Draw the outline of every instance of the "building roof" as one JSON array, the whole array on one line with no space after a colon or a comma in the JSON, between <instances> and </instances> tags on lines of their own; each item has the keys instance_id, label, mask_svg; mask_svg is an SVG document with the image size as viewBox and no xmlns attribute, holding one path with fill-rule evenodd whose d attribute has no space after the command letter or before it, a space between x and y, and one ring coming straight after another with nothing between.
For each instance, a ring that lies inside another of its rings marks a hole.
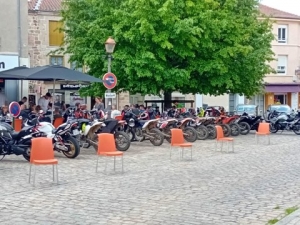
<instances>
[{"instance_id":1,"label":"building roof","mask_svg":"<svg viewBox=\"0 0 300 225\"><path fill-rule=\"evenodd\" d=\"M259 8L261 13L269 17L275 18L290 19L295 19L300 20L300 16L286 12L273 8L270 7L262 4L260 4ZM300 14L300 9L299 12Z\"/></svg>"},{"instance_id":2,"label":"building roof","mask_svg":"<svg viewBox=\"0 0 300 225\"><path fill-rule=\"evenodd\" d=\"M28 8L29 10L38 11L46 11L53 12L60 11L61 9L61 5L63 0L28 0ZM267 16L275 18L294 19L300 19L300 16L299 16L286 12L273 8L267 6L260 3L259 8L261 13L266 15Z\"/></svg>"},{"instance_id":3,"label":"building roof","mask_svg":"<svg viewBox=\"0 0 300 225\"><path fill-rule=\"evenodd\" d=\"M28 0L28 8L29 10L38 11L54 12L62 10L61 9L61 5L63 0Z\"/></svg>"}]
</instances>

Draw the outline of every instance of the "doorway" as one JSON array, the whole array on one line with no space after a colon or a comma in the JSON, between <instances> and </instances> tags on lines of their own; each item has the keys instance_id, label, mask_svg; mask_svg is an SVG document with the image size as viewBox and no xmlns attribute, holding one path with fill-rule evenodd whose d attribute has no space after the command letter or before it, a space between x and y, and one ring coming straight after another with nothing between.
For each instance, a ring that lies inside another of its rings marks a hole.
<instances>
[{"instance_id":1,"label":"doorway","mask_svg":"<svg viewBox=\"0 0 300 225\"><path fill-rule=\"evenodd\" d=\"M285 93L274 93L274 103L277 104L287 104L287 94Z\"/></svg>"}]
</instances>

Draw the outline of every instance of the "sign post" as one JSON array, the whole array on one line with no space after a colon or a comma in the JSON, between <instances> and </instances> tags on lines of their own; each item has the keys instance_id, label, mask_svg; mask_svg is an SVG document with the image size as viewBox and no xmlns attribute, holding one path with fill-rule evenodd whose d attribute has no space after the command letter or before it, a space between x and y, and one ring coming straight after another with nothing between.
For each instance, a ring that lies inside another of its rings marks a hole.
<instances>
[{"instance_id":1,"label":"sign post","mask_svg":"<svg viewBox=\"0 0 300 225\"><path fill-rule=\"evenodd\" d=\"M112 103L112 99L114 95L112 95L111 90L112 89L116 87L117 83L117 79L115 75L113 73L109 72L105 74L104 73L103 80L103 84L107 90L105 94L105 98L107 99L106 103L107 101L106 105L108 109L111 109ZM110 68L110 65L109 66Z\"/></svg>"},{"instance_id":2,"label":"sign post","mask_svg":"<svg viewBox=\"0 0 300 225\"><path fill-rule=\"evenodd\" d=\"M19 106L18 102L11 102L9 106L9 112L13 117L14 118L18 117L20 115L21 109L20 104ZM13 119L13 126L15 129L15 119Z\"/></svg>"}]
</instances>

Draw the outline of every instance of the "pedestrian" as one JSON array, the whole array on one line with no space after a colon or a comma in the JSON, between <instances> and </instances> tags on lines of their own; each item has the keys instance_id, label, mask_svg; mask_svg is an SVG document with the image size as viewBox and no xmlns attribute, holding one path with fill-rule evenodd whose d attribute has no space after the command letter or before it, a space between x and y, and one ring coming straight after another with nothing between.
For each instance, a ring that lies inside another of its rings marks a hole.
<instances>
[{"instance_id":1,"label":"pedestrian","mask_svg":"<svg viewBox=\"0 0 300 225\"><path fill-rule=\"evenodd\" d=\"M52 96L51 95L48 91L47 93L38 100L38 104L41 108L43 111L43 113L47 113L50 100Z\"/></svg>"}]
</instances>

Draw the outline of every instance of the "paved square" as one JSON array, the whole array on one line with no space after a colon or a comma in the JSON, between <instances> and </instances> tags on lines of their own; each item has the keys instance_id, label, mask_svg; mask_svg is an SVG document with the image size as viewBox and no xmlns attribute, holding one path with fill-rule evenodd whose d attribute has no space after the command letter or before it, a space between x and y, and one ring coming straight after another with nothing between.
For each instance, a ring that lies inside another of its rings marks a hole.
<instances>
[{"instance_id":1,"label":"paved square","mask_svg":"<svg viewBox=\"0 0 300 225\"><path fill-rule=\"evenodd\" d=\"M36 186L28 185L28 178L29 166L22 156L7 156L0 164L0 221L0 225L53 224L115 224L161 224L166 225L191 224L200 225L266 224L268 220L273 219L282 214L285 209L300 203L300 136L286 132L281 134L271 135L271 146L264 145L268 141L262 137L258 146L255 142L253 133L235 138L235 153L226 153L216 152L214 148L214 140L196 141L194 148L193 161L178 161L178 150L174 149L173 160L169 160L169 146L166 142L160 147L154 147L147 141L140 143L132 143L132 147L124 154L124 163L125 173L112 173L113 165L111 160L108 165L109 174L103 174L104 166L103 160L100 160L99 173L95 174L96 159L95 152L91 149L82 149L81 153L77 159L67 159L61 154L56 154L59 161L59 186L52 183L52 167L37 167ZM186 158L190 156L186 151Z\"/></svg>"}]
</instances>

